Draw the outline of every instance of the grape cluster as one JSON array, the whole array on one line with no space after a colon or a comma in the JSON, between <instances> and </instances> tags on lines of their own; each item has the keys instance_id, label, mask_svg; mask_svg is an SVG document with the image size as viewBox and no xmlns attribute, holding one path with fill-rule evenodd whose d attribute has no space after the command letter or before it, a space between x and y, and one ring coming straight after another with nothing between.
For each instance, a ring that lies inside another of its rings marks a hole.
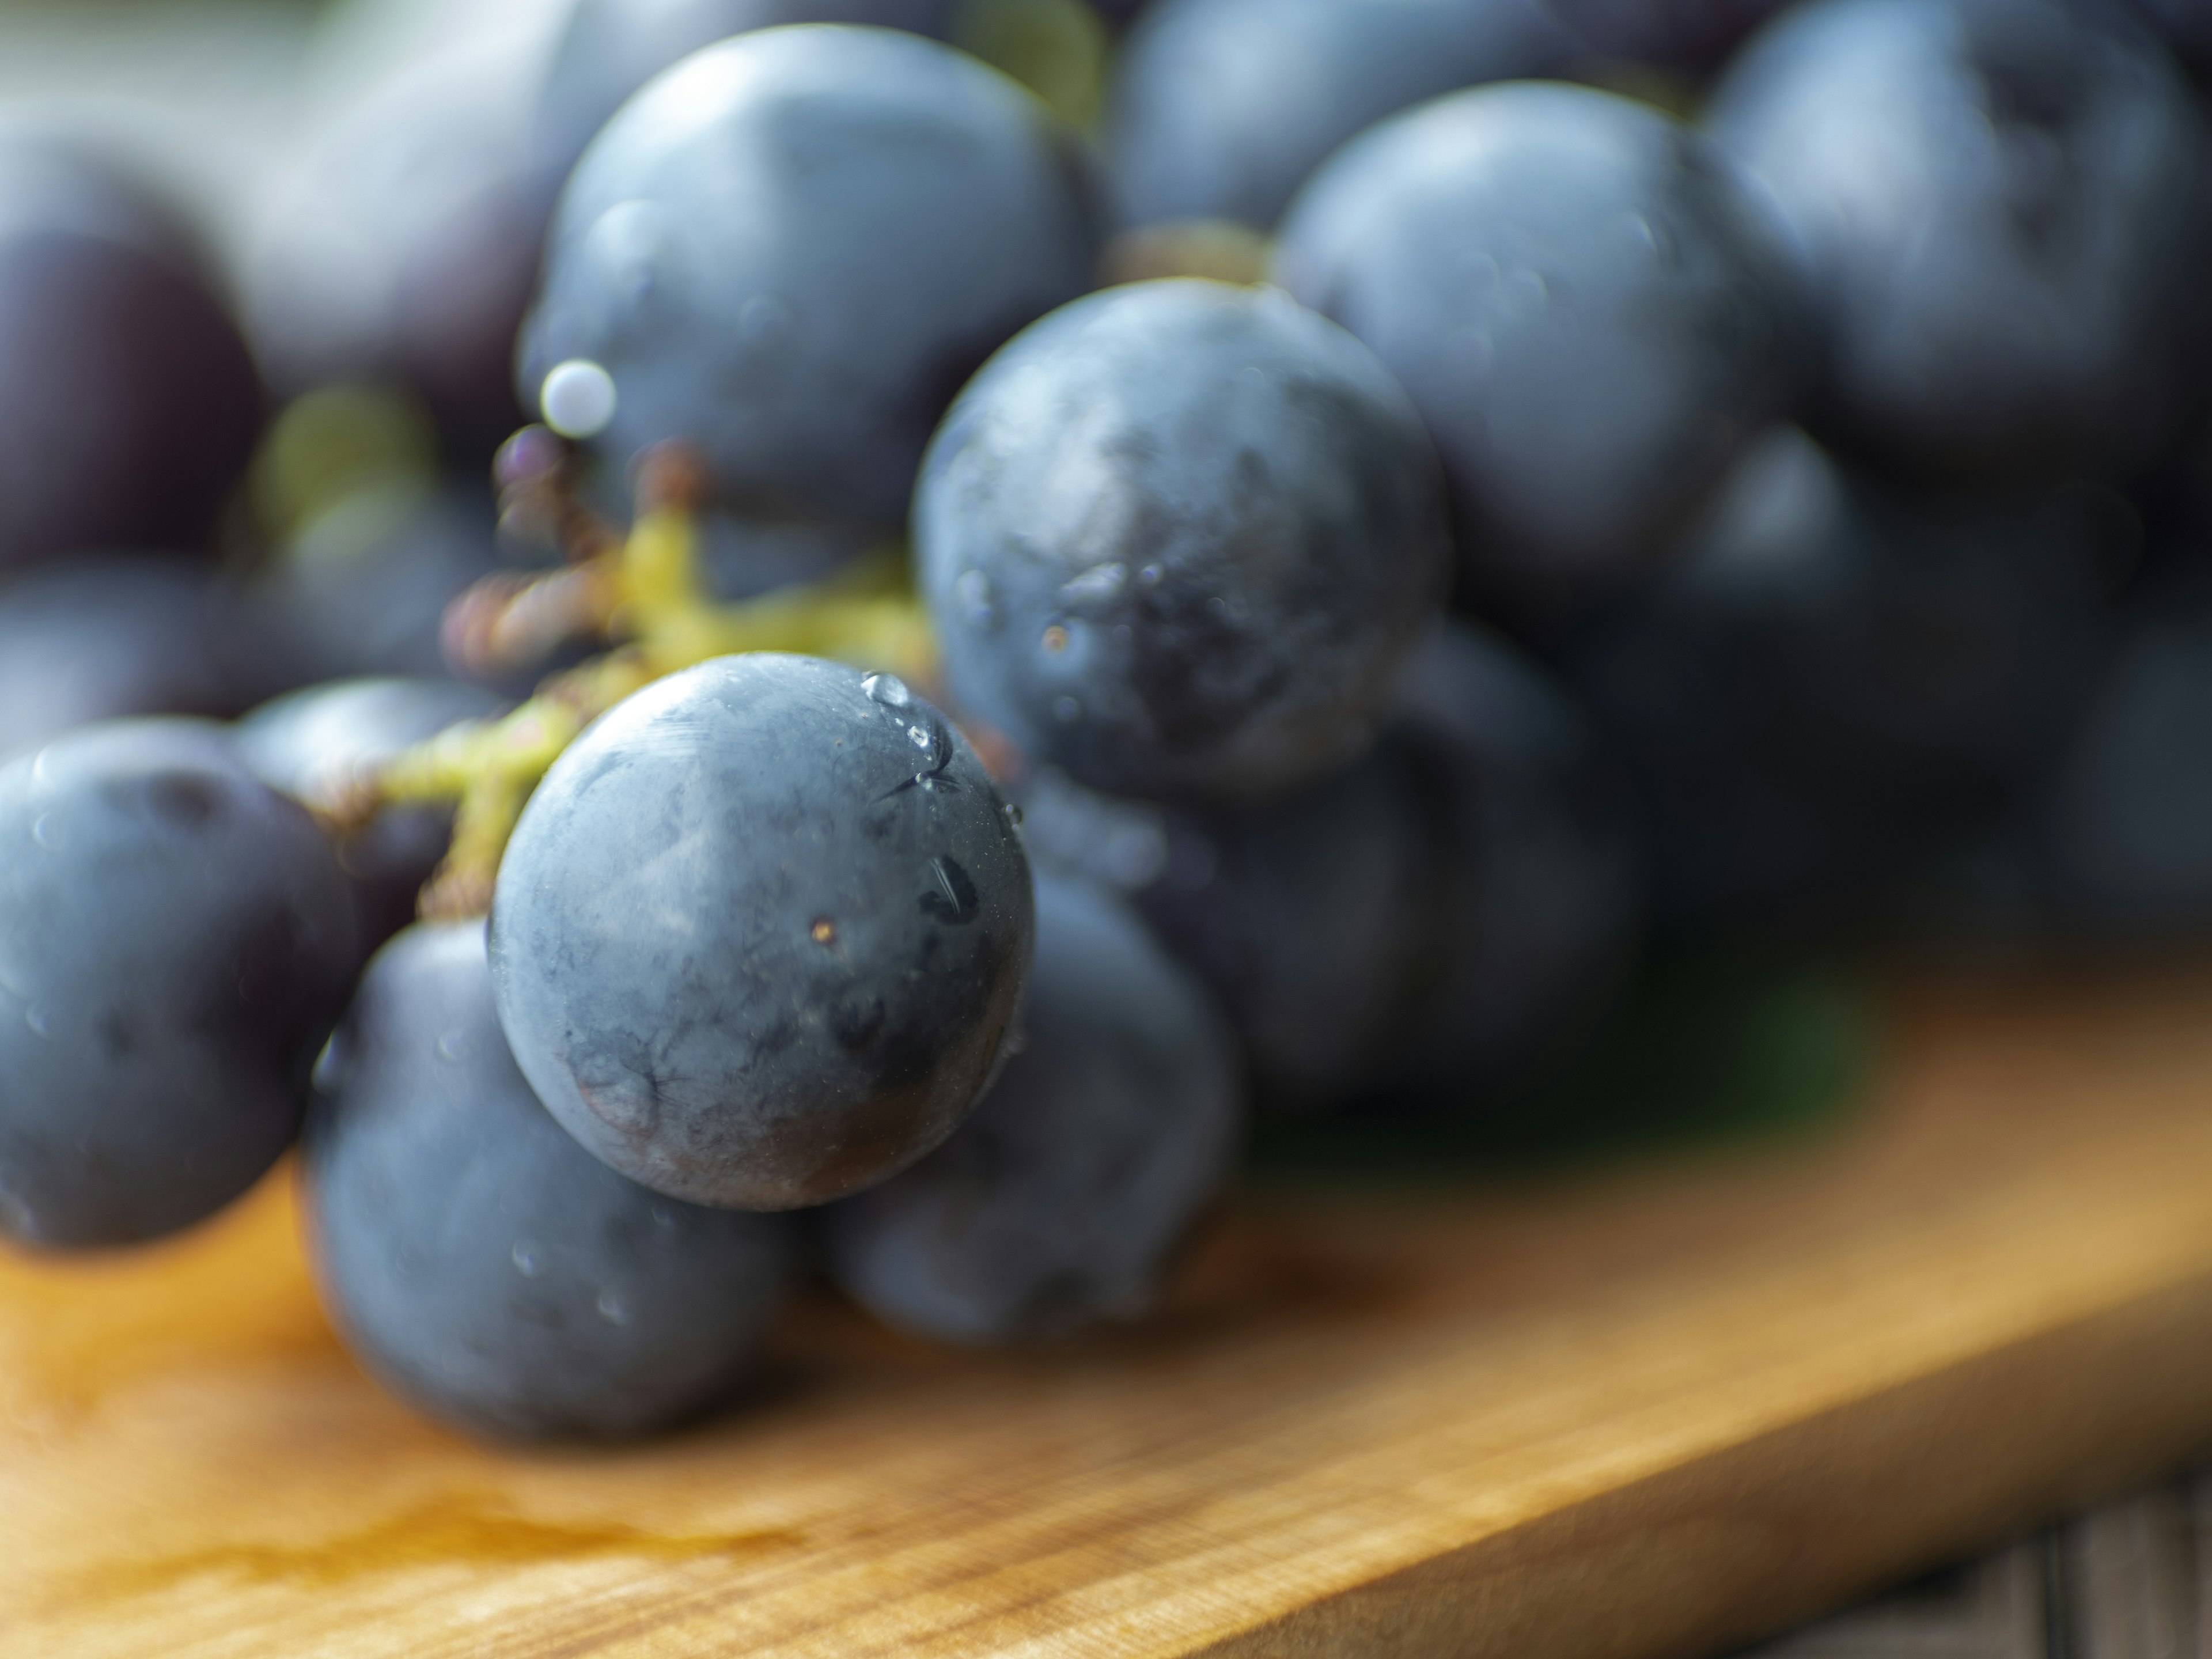
<instances>
[{"instance_id":1,"label":"grape cluster","mask_svg":"<svg viewBox=\"0 0 2212 1659\"><path fill-rule=\"evenodd\" d=\"M1145 1314L1267 1120L1359 1136L1540 1114L1654 962L1943 934L2043 949L2212 932L2212 141L2180 6L2134 15L2075 1L1153 0L585 0L534 82L425 65L337 119L284 188L233 323L188 224L106 159L0 131L0 1235L46 1250L125 1245L187 1228L239 1196L293 1146L321 1295L365 1368L428 1413L494 1437L635 1436L685 1420L741 1391L787 1286L809 1269L902 1332L957 1344L1044 1340Z\"/></svg>"}]
</instances>

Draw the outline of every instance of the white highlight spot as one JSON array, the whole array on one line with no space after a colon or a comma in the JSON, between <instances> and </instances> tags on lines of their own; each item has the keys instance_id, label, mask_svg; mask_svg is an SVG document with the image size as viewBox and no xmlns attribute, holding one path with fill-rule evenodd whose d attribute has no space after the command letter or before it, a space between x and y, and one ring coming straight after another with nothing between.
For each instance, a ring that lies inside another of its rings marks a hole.
<instances>
[{"instance_id":1,"label":"white highlight spot","mask_svg":"<svg viewBox=\"0 0 2212 1659\"><path fill-rule=\"evenodd\" d=\"M613 417L617 405L617 389L610 373L599 363L583 359L570 359L556 365L547 374L541 387L540 404L545 423L561 435L580 440L591 438L605 429Z\"/></svg>"}]
</instances>

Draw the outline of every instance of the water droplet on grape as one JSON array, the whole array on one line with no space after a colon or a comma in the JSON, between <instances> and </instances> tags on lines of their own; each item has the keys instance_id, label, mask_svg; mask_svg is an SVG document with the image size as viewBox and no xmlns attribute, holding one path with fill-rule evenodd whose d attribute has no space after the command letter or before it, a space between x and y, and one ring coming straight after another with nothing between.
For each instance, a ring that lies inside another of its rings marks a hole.
<instances>
[{"instance_id":1,"label":"water droplet on grape","mask_svg":"<svg viewBox=\"0 0 2212 1659\"><path fill-rule=\"evenodd\" d=\"M58 832L52 813L40 815L34 821L32 829L33 838L40 846L51 850L59 846Z\"/></svg>"},{"instance_id":2,"label":"water droplet on grape","mask_svg":"<svg viewBox=\"0 0 2212 1659\"><path fill-rule=\"evenodd\" d=\"M26 1009L24 1016L26 1024L33 1033L42 1038L47 1038L52 1035L49 1018L44 1011L33 1006Z\"/></svg>"},{"instance_id":3,"label":"water droplet on grape","mask_svg":"<svg viewBox=\"0 0 2212 1659\"><path fill-rule=\"evenodd\" d=\"M602 1291L597 1298L596 1308L599 1316L612 1324L620 1326L629 1323L629 1314L623 1301L613 1291Z\"/></svg>"},{"instance_id":4,"label":"water droplet on grape","mask_svg":"<svg viewBox=\"0 0 2212 1659\"><path fill-rule=\"evenodd\" d=\"M434 1045L434 1051L438 1058L451 1064L461 1060L465 1049L465 1038L459 1032L448 1032L441 1035Z\"/></svg>"},{"instance_id":5,"label":"water droplet on grape","mask_svg":"<svg viewBox=\"0 0 2212 1659\"><path fill-rule=\"evenodd\" d=\"M1127 573L1126 565L1117 561L1096 565L1065 583L1060 590L1063 601L1079 606L1100 605L1109 602L1119 595L1126 584Z\"/></svg>"},{"instance_id":6,"label":"water droplet on grape","mask_svg":"<svg viewBox=\"0 0 2212 1659\"><path fill-rule=\"evenodd\" d=\"M1012 826L1019 827L1024 821L1024 812L1018 804L1007 803L1006 811L1008 821Z\"/></svg>"},{"instance_id":7,"label":"water droplet on grape","mask_svg":"<svg viewBox=\"0 0 2212 1659\"><path fill-rule=\"evenodd\" d=\"M870 699L885 707L903 711L912 707L914 700L909 689L896 676L878 672L866 675L861 684L863 691Z\"/></svg>"},{"instance_id":8,"label":"water droplet on grape","mask_svg":"<svg viewBox=\"0 0 2212 1659\"><path fill-rule=\"evenodd\" d=\"M1164 579L1164 567L1158 562L1151 562L1144 566L1139 572L1139 580L1145 586L1157 586Z\"/></svg>"},{"instance_id":9,"label":"water droplet on grape","mask_svg":"<svg viewBox=\"0 0 2212 1659\"><path fill-rule=\"evenodd\" d=\"M556 365L548 373L541 386L540 404L545 423L556 432L572 439L589 439L605 429L612 419L618 402L613 378L603 366L586 359L571 359Z\"/></svg>"},{"instance_id":10,"label":"water droplet on grape","mask_svg":"<svg viewBox=\"0 0 2212 1659\"><path fill-rule=\"evenodd\" d=\"M518 1242L513 1248L510 1254L512 1262L517 1271L525 1278L535 1278L539 1271L538 1260L534 1252L523 1243Z\"/></svg>"},{"instance_id":11,"label":"water droplet on grape","mask_svg":"<svg viewBox=\"0 0 2212 1659\"><path fill-rule=\"evenodd\" d=\"M1082 719L1083 708L1079 701L1072 696L1064 695L1055 699L1053 704L1053 713L1056 720L1064 725L1074 724Z\"/></svg>"}]
</instances>

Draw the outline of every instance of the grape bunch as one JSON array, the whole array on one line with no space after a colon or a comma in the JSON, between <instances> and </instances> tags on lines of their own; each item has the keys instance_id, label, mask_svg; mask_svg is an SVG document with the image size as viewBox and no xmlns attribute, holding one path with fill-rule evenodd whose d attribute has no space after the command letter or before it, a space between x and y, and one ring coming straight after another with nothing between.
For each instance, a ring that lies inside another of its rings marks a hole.
<instances>
[{"instance_id":1,"label":"grape bunch","mask_svg":"<svg viewBox=\"0 0 2212 1659\"><path fill-rule=\"evenodd\" d=\"M2212 135L2179 24L2063 0L1807 0L1795 7L1519 0L583 1L539 80L472 99L470 71L426 64L342 113L283 187L234 325L188 224L104 156L0 131L0 364L17 481L0 510L0 1235L39 1250L135 1245L214 1215L296 1146L304 1224L325 1307L368 1371L432 1417L497 1438L635 1437L693 1419L742 1390L787 1291L811 1273L913 1338L973 1345L1049 1340L1146 1315L1267 1124L1358 1137L1540 1116L1657 963L1934 939L2069 949L2212 930ZM431 190L400 161L453 152Z\"/></svg>"}]
</instances>

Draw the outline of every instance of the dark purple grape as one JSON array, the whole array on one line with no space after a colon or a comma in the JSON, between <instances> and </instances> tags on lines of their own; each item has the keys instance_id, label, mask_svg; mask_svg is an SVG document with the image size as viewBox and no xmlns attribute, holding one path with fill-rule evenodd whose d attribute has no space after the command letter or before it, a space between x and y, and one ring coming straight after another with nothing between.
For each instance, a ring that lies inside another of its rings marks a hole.
<instances>
[{"instance_id":1,"label":"dark purple grape","mask_svg":"<svg viewBox=\"0 0 2212 1659\"><path fill-rule=\"evenodd\" d=\"M1921 475L2048 477L2053 468L2136 468L2157 459L2199 395L2204 374L2203 273L2212 255L2212 154L2203 115L2177 65L2118 9L2068 0L1820 0L1784 15L1747 47L1716 93L1704 122L1715 142L1761 184L1796 240L1826 343L1828 375L1814 426L1823 437Z\"/></svg>"},{"instance_id":2,"label":"dark purple grape","mask_svg":"<svg viewBox=\"0 0 2212 1659\"><path fill-rule=\"evenodd\" d=\"M514 344L537 276L550 197L530 164L524 78L502 54L469 52L431 59L375 88L316 135L271 200L247 270L246 317L258 349L275 383L288 395L336 382L405 386L424 400L450 454L474 466L524 419L513 392Z\"/></svg>"},{"instance_id":3,"label":"dark purple grape","mask_svg":"<svg viewBox=\"0 0 2212 1659\"><path fill-rule=\"evenodd\" d=\"M448 605L476 581L503 568L492 501L483 487L453 483L416 497L363 497L310 527L279 555L257 584L261 602L283 626L299 681L382 676L440 678L451 672L441 643L441 623ZM527 694L543 669L529 664L496 688L517 695Z\"/></svg>"},{"instance_id":4,"label":"dark purple grape","mask_svg":"<svg viewBox=\"0 0 2212 1659\"><path fill-rule=\"evenodd\" d=\"M1408 667L1378 748L1361 763L1283 798L1235 809L1176 810L1091 794L1047 773L1024 793L1027 839L1042 866L1075 869L1126 891L1162 939L1217 992L1237 1027L1265 1103L1312 1112L1389 1099L1394 1105L1476 1114L1545 1078L1606 1012L1635 955L1642 917L1640 876L1624 788L1576 709L1539 671L1498 640L1455 626L1427 641Z\"/></svg>"},{"instance_id":5,"label":"dark purple grape","mask_svg":"<svg viewBox=\"0 0 2212 1659\"><path fill-rule=\"evenodd\" d=\"M290 692L250 712L234 728L234 741L245 764L271 787L319 811L338 807L369 768L462 720L490 718L507 708L506 700L486 690L449 679L380 678L325 683ZM374 949L415 919L418 893L446 852L451 832L452 810L425 806L388 810L338 848L338 856L359 902L364 949Z\"/></svg>"},{"instance_id":6,"label":"dark purple grape","mask_svg":"<svg viewBox=\"0 0 2212 1659\"><path fill-rule=\"evenodd\" d=\"M0 581L0 757L31 747L90 720L141 714L234 715L291 683L291 652L267 608L198 560L176 556L99 555L21 572Z\"/></svg>"},{"instance_id":7,"label":"dark purple grape","mask_svg":"<svg viewBox=\"0 0 2212 1659\"><path fill-rule=\"evenodd\" d=\"M198 275L168 258L100 234L27 229L0 240L0 567L84 550L143 545L198 549L211 536L218 510L241 474L262 419L262 392L255 368L235 326Z\"/></svg>"},{"instance_id":8,"label":"dark purple grape","mask_svg":"<svg viewBox=\"0 0 2212 1659\"><path fill-rule=\"evenodd\" d=\"M1554 73L1574 52L1573 40L1536 0L1160 0L1134 28L1115 62L1107 145L1120 216L1129 224L1215 217L1271 229L1305 180L1336 148L1378 119L1436 95L1479 83Z\"/></svg>"},{"instance_id":9,"label":"dark purple grape","mask_svg":"<svg viewBox=\"0 0 2212 1659\"><path fill-rule=\"evenodd\" d=\"M1396 671L1437 610L1449 557L1440 478L1419 418L1391 375L1356 339L1273 290L1178 280L1124 284L1062 308L1016 337L964 391L933 441L914 508L915 551L955 697L1040 763L1056 764L1092 787L1155 796L1257 797L1323 774L1366 747Z\"/></svg>"},{"instance_id":10,"label":"dark purple grape","mask_svg":"<svg viewBox=\"0 0 2212 1659\"><path fill-rule=\"evenodd\" d=\"M337 1015L360 963L352 900L330 848L308 815L246 772L219 726L191 720L134 720L87 726L0 767L0 1233L35 1246L84 1248L159 1237L204 1218L247 1189L293 1140L306 1100L309 1064Z\"/></svg>"},{"instance_id":11,"label":"dark purple grape","mask_svg":"<svg viewBox=\"0 0 2212 1659\"><path fill-rule=\"evenodd\" d=\"M565 178L589 143L626 100L662 71L703 47L729 37L765 27L797 23L855 24L894 28L940 40L949 39L957 0L579 0L568 15L540 95L533 125L534 165L555 187Z\"/></svg>"},{"instance_id":12,"label":"dark purple grape","mask_svg":"<svg viewBox=\"0 0 2212 1659\"><path fill-rule=\"evenodd\" d=\"M995 1067L1027 973L1032 932L1030 872L1005 802L963 738L896 679L809 658L762 653L716 659L649 685L602 717L556 763L528 804L499 871L489 945L501 1020L521 1068L556 1118L622 1174L686 1200L762 1210L801 1207L855 1192L926 1154L967 1116Z\"/></svg>"},{"instance_id":13,"label":"dark purple grape","mask_svg":"<svg viewBox=\"0 0 2212 1659\"><path fill-rule=\"evenodd\" d=\"M1720 926L1786 933L1862 920L1905 875L1994 824L2053 759L2106 659L2118 617L2115 593L2134 544L2125 504L2107 491L2066 483L2007 491L1917 491L1845 469L1793 428L1773 434L1740 467L1714 516L1672 568L1589 627L1563 653L1568 673L1635 776L1652 845L1660 908L1670 928L1700 933Z\"/></svg>"},{"instance_id":14,"label":"dark purple grape","mask_svg":"<svg viewBox=\"0 0 2212 1659\"><path fill-rule=\"evenodd\" d=\"M1654 108L1584 88L1521 82L1452 94L1382 123L1345 147L1311 180L1286 220L1274 269L1288 291L1358 336L1399 378L1429 424L1455 494L1464 575L1473 593L1526 612L1577 608L1656 558L1703 508L1745 445L1797 395L1807 367L1800 299L1788 261L1755 198L1698 135Z\"/></svg>"},{"instance_id":15,"label":"dark purple grape","mask_svg":"<svg viewBox=\"0 0 2212 1659\"><path fill-rule=\"evenodd\" d=\"M823 1213L832 1273L848 1292L889 1323L923 1335L974 1344L1060 1337L1097 1322L1132 1318L1149 1310L1176 1249L1230 1180L1241 1131L1243 1096L1233 1037L1202 986L1166 955L1117 896L1088 883L1048 876L1036 884L1036 953L1022 1020L1023 1042L974 1114L946 1143L912 1168Z\"/></svg>"},{"instance_id":16,"label":"dark purple grape","mask_svg":"<svg viewBox=\"0 0 2212 1659\"><path fill-rule=\"evenodd\" d=\"M547 1115L515 1066L495 1016L481 921L423 925L400 934L375 957L322 1064L302 1166L305 1225L325 1308L363 1365L412 1404L468 1431L507 1439L629 1437L668 1427L723 1401L751 1370L793 1254L781 1218L699 1208L646 1191L591 1158Z\"/></svg>"},{"instance_id":17,"label":"dark purple grape","mask_svg":"<svg viewBox=\"0 0 2212 1659\"><path fill-rule=\"evenodd\" d=\"M754 32L699 52L647 84L592 143L562 193L538 298L521 341L520 386L554 428L588 440L619 467L648 444L682 439L703 452L721 505L744 514L889 524L903 521L921 454L945 407L982 360L1019 328L1091 285L1101 234L1087 161L1077 136L1004 75L938 43L893 30L810 25Z\"/></svg>"}]
</instances>

